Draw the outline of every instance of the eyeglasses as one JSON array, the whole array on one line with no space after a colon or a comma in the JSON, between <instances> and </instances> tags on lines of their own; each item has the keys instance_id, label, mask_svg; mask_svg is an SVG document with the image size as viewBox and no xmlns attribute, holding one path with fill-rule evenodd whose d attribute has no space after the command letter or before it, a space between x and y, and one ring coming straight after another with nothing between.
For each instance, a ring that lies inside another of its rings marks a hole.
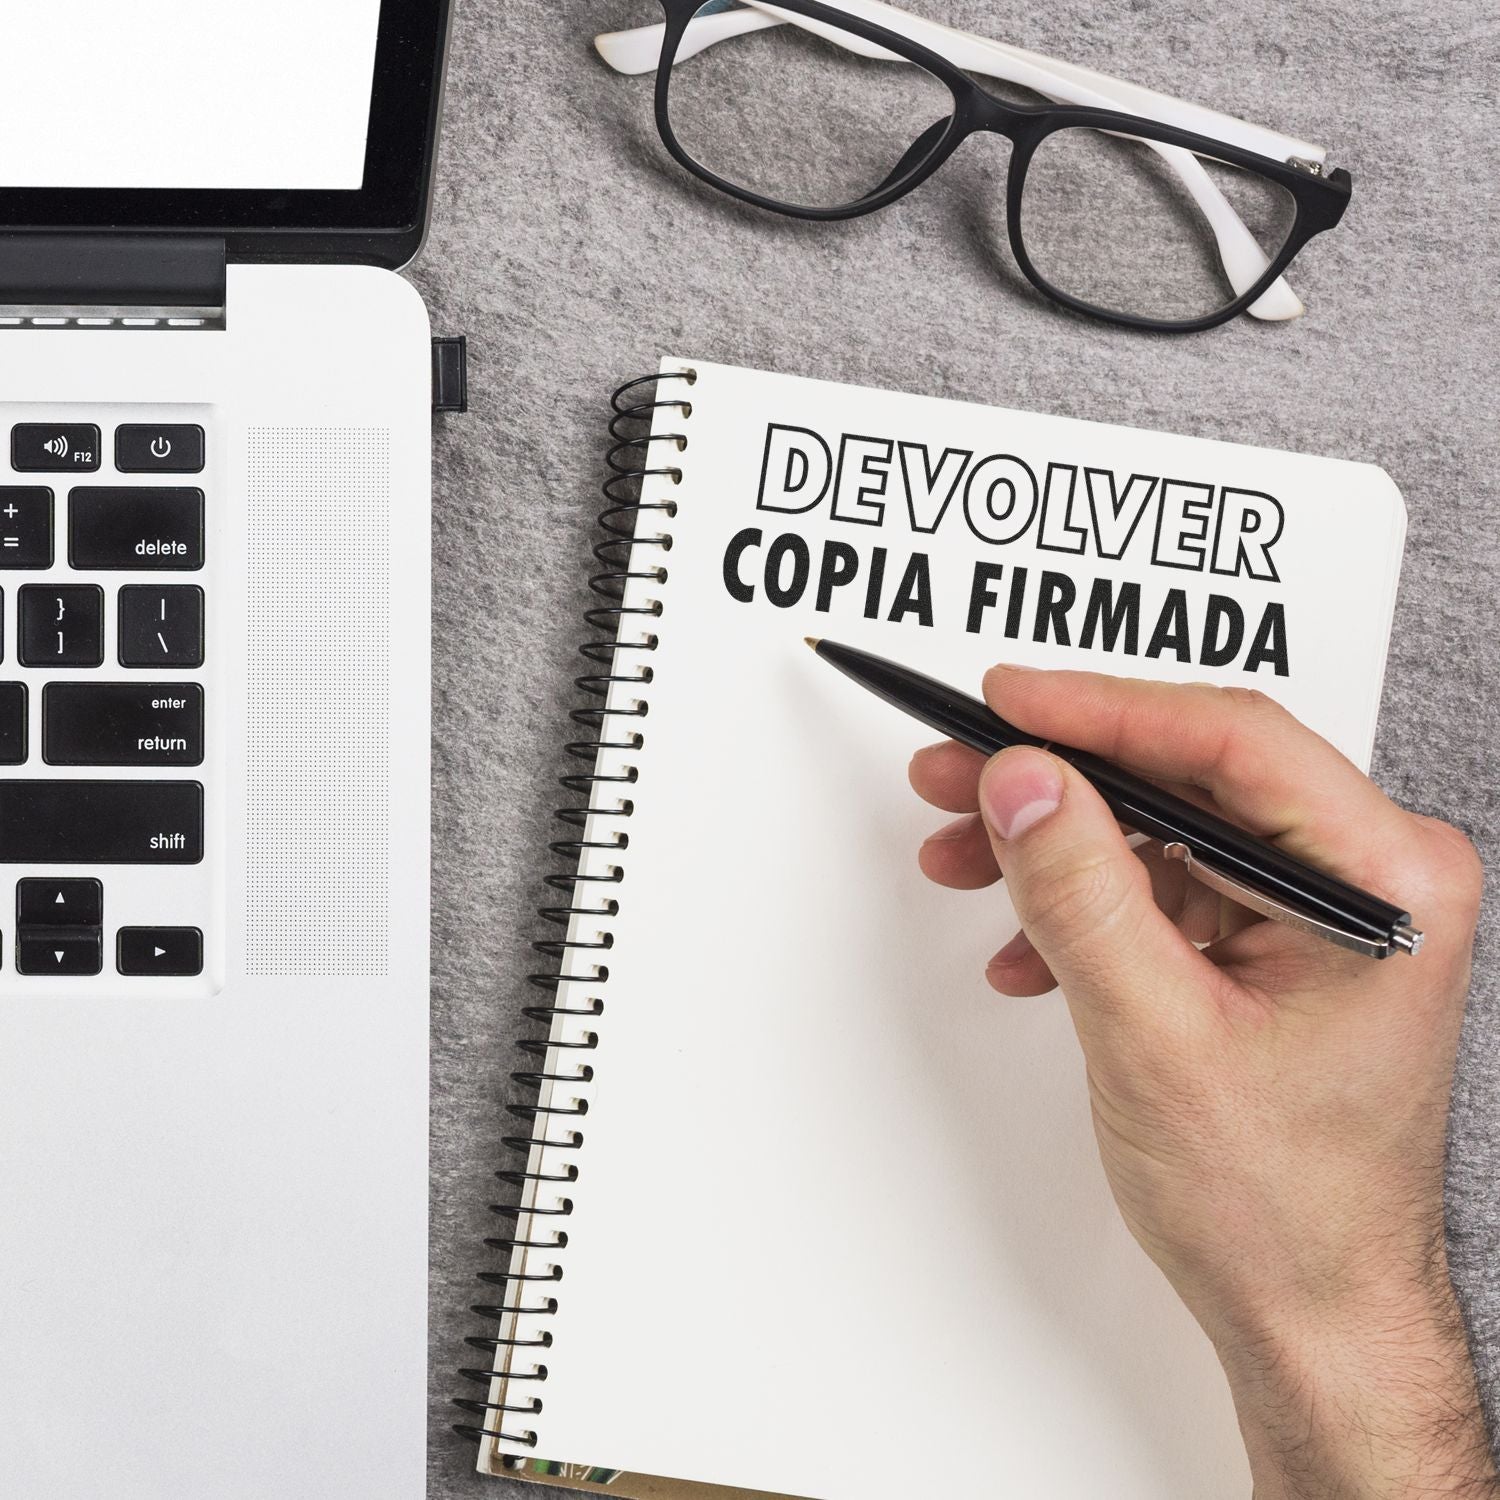
<instances>
[{"instance_id":1,"label":"eyeglasses","mask_svg":"<svg viewBox=\"0 0 1500 1500\"><path fill-rule=\"evenodd\" d=\"M662 141L676 160L707 183L750 204L803 219L838 220L869 213L903 197L934 173L969 135L989 130L1012 142L1006 199L1009 243L1019 268L1040 292L1069 308L1127 326L1172 331L1204 330L1244 312L1265 320L1295 319L1304 308L1281 274L1312 236L1336 225L1348 204L1352 180L1343 169L1326 170L1324 149L1121 80L915 17L876 0L781 0L776 5L728 0L661 0L666 22L598 36L594 45L612 68L632 75L656 70L655 114ZM1051 103L1018 104L978 85L970 74L1019 86Z\"/></svg>"}]
</instances>

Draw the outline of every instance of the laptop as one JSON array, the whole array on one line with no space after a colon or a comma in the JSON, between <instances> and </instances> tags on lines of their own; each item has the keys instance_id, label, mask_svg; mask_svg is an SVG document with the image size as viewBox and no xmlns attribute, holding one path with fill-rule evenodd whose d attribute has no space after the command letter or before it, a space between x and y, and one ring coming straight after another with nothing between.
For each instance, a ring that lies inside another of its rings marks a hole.
<instances>
[{"instance_id":1,"label":"laptop","mask_svg":"<svg viewBox=\"0 0 1500 1500\"><path fill-rule=\"evenodd\" d=\"M431 329L419 295L398 274L423 238L439 111L448 0L258 0L252 5L51 0L0 10L0 51L11 63L0 99L0 1494L20 1500L417 1496L424 1485L426 1366Z\"/></svg>"}]
</instances>

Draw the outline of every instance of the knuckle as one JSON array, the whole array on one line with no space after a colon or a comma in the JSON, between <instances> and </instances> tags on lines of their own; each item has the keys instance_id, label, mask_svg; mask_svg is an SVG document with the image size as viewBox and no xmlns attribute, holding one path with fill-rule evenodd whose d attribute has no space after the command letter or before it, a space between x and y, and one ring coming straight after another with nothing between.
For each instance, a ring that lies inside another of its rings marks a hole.
<instances>
[{"instance_id":1,"label":"knuckle","mask_svg":"<svg viewBox=\"0 0 1500 1500\"><path fill-rule=\"evenodd\" d=\"M1263 715L1281 711L1278 703L1260 689L1239 685L1227 685L1216 690L1236 705L1244 710Z\"/></svg>"},{"instance_id":2,"label":"knuckle","mask_svg":"<svg viewBox=\"0 0 1500 1500\"><path fill-rule=\"evenodd\" d=\"M1093 932L1110 925L1123 903L1124 893L1109 860L1101 855L1056 862L1036 873L1025 885L1026 918L1044 930L1064 934L1085 930Z\"/></svg>"},{"instance_id":3,"label":"knuckle","mask_svg":"<svg viewBox=\"0 0 1500 1500\"><path fill-rule=\"evenodd\" d=\"M1242 796L1258 797L1267 786L1268 762L1263 741L1256 736L1242 732L1231 732L1222 741L1212 774L1215 783L1233 789Z\"/></svg>"},{"instance_id":4,"label":"knuckle","mask_svg":"<svg viewBox=\"0 0 1500 1500\"><path fill-rule=\"evenodd\" d=\"M1281 705L1260 690L1237 685L1216 689L1218 693L1232 702L1236 710L1225 722L1216 758L1219 773L1230 783L1249 789L1262 784L1266 778L1268 762L1266 748L1268 736L1283 734L1289 714Z\"/></svg>"},{"instance_id":5,"label":"knuckle","mask_svg":"<svg viewBox=\"0 0 1500 1500\"><path fill-rule=\"evenodd\" d=\"M1463 903L1469 910L1478 911L1482 898L1485 872L1480 854L1470 838L1453 825L1435 820L1432 826L1437 834L1438 859L1440 879L1453 899Z\"/></svg>"}]
</instances>

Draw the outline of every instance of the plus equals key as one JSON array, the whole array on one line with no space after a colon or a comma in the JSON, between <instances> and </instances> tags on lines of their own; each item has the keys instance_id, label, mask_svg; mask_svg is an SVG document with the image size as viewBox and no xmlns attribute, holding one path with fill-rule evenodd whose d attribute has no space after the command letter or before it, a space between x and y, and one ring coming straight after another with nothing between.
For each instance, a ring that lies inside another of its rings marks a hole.
<instances>
[{"instance_id":1,"label":"plus equals key","mask_svg":"<svg viewBox=\"0 0 1500 1500\"><path fill-rule=\"evenodd\" d=\"M20 569L37 570L51 568L53 561L53 494L50 489L38 486L0 486L0 569Z\"/></svg>"}]
</instances>

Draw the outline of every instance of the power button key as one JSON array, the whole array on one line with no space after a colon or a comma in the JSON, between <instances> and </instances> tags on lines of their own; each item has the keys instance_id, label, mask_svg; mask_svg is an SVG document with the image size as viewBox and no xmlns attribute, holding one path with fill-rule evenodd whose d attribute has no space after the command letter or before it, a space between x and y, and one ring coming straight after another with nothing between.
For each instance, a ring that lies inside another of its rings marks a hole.
<instances>
[{"instance_id":1,"label":"power button key","mask_svg":"<svg viewBox=\"0 0 1500 1500\"><path fill-rule=\"evenodd\" d=\"M117 427L115 435L115 468L122 473L198 473L204 468L205 439L203 429L198 425L169 424L127 424Z\"/></svg>"}]
</instances>

